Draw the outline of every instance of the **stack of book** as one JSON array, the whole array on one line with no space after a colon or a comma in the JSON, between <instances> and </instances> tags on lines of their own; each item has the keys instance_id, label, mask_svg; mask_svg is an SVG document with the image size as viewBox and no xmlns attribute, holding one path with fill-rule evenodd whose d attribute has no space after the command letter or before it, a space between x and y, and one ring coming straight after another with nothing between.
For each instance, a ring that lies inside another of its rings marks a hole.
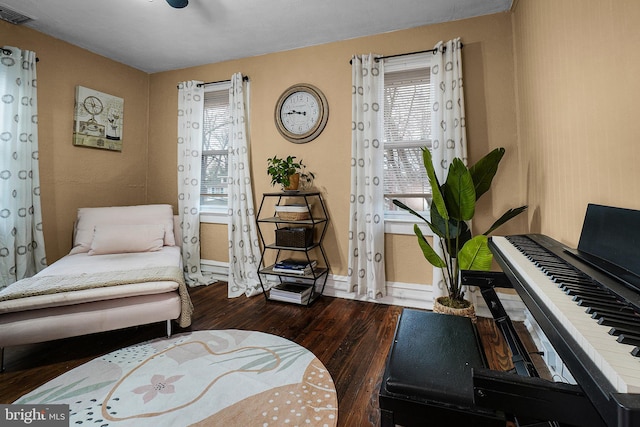
<instances>
[{"instance_id":1,"label":"stack of book","mask_svg":"<svg viewBox=\"0 0 640 427\"><path fill-rule=\"evenodd\" d=\"M291 302L301 304L306 304L311 296L312 286L310 285L306 285L289 282L285 282L271 288L269 295L270 299L287 302Z\"/></svg>"},{"instance_id":2,"label":"stack of book","mask_svg":"<svg viewBox=\"0 0 640 427\"><path fill-rule=\"evenodd\" d=\"M275 273L285 273L299 275L305 275L313 273L313 269L318 263L314 260L309 261L305 260L284 259L275 263L272 269Z\"/></svg>"}]
</instances>

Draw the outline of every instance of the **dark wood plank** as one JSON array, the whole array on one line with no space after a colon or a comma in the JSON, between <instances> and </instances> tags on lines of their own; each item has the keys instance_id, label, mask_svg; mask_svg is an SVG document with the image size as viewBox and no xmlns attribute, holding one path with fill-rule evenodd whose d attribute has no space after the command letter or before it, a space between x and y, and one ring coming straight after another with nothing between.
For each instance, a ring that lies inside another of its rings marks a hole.
<instances>
[{"instance_id":1,"label":"dark wood plank","mask_svg":"<svg viewBox=\"0 0 640 427\"><path fill-rule=\"evenodd\" d=\"M514 327L532 361L540 377L554 382L554 380L543 358L542 353L536 346L527 330L525 325L521 322L514 322Z\"/></svg>"},{"instance_id":2,"label":"dark wood plank","mask_svg":"<svg viewBox=\"0 0 640 427\"><path fill-rule=\"evenodd\" d=\"M301 345L313 352L331 373L339 398L339 426L379 426L379 411L377 397L386 359L402 307L326 297L322 297L309 307L267 301L261 296L227 299L226 282L209 286L190 289L195 311L191 327L183 330L177 328L173 333L211 329L242 329L259 331L284 337ZM13 347L5 350L5 372L0 375L0 403L10 403L44 383L69 370L96 357L126 346L163 336L165 332L165 324L155 324L122 330L37 344ZM478 325L487 353L502 369L508 367L508 356L491 319L479 319Z\"/></svg>"},{"instance_id":3,"label":"dark wood plank","mask_svg":"<svg viewBox=\"0 0 640 427\"><path fill-rule=\"evenodd\" d=\"M476 325L479 333L482 338L482 342L489 368L495 370L508 371L514 368L511 358L512 355L501 334L492 319L478 318Z\"/></svg>"}]
</instances>

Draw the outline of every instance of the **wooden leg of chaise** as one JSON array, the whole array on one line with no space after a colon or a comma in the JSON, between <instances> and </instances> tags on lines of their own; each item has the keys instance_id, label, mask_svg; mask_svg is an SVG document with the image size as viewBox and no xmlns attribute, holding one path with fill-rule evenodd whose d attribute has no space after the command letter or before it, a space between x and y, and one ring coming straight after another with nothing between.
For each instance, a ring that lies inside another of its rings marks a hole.
<instances>
[{"instance_id":1,"label":"wooden leg of chaise","mask_svg":"<svg viewBox=\"0 0 640 427\"><path fill-rule=\"evenodd\" d=\"M4 372L4 347L0 347L0 372Z\"/></svg>"}]
</instances>

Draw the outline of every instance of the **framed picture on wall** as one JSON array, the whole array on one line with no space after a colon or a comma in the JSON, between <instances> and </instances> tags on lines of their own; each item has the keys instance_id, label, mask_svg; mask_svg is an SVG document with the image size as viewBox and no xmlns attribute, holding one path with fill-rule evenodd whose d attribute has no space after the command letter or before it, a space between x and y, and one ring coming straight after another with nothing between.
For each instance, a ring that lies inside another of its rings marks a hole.
<instances>
[{"instance_id":1,"label":"framed picture on wall","mask_svg":"<svg viewBox=\"0 0 640 427\"><path fill-rule=\"evenodd\" d=\"M77 85L76 92L74 114L74 121L73 144L77 146L81 146L104 149L115 151L122 151L123 109L124 100L121 98Z\"/></svg>"}]
</instances>

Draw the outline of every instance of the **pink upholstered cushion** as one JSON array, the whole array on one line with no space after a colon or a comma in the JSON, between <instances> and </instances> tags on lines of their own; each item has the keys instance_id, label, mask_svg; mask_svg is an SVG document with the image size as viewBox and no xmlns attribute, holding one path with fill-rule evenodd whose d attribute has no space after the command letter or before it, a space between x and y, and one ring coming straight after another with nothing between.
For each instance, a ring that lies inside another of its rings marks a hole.
<instances>
[{"instance_id":1,"label":"pink upholstered cushion","mask_svg":"<svg viewBox=\"0 0 640 427\"><path fill-rule=\"evenodd\" d=\"M175 241L173 229L173 208L169 205L141 205L137 206L108 207L92 208L79 208L74 233L74 245L69 254L87 253L90 249L94 236L95 227L99 225L156 225L161 224L164 228L164 245L169 246L175 246Z\"/></svg>"},{"instance_id":2,"label":"pink upholstered cushion","mask_svg":"<svg viewBox=\"0 0 640 427\"><path fill-rule=\"evenodd\" d=\"M88 253L90 255L98 255L122 253L148 252L159 251L164 245L165 227L161 224L154 225L96 225L93 240L91 244L91 248Z\"/></svg>"}]
</instances>

